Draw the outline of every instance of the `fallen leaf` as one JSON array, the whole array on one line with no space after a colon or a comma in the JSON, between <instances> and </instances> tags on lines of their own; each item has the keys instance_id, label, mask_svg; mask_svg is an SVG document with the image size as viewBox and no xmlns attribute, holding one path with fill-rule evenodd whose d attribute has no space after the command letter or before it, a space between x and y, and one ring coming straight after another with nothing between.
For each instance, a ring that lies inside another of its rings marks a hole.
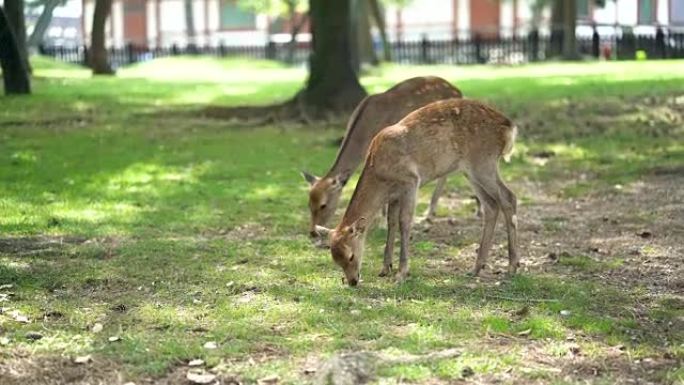
<instances>
[{"instance_id":1,"label":"fallen leaf","mask_svg":"<svg viewBox=\"0 0 684 385\"><path fill-rule=\"evenodd\" d=\"M79 356L75 358L74 359L74 363L79 364L84 364L88 363L92 361L92 359L90 355L86 355L84 356Z\"/></svg>"},{"instance_id":2,"label":"fallen leaf","mask_svg":"<svg viewBox=\"0 0 684 385\"><path fill-rule=\"evenodd\" d=\"M570 316L571 315L571 311L567 310L561 310L560 313L561 316L566 317Z\"/></svg>"},{"instance_id":3,"label":"fallen leaf","mask_svg":"<svg viewBox=\"0 0 684 385\"><path fill-rule=\"evenodd\" d=\"M518 336L526 336L530 335L531 331L531 329L527 329L517 333Z\"/></svg>"},{"instance_id":4,"label":"fallen leaf","mask_svg":"<svg viewBox=\"0 0 684 385\"><path fill-rule=\"evenodd\" d=\"M204 365L204 361L201 359L195 359L188 362L188 366L193 367L200 366Z\"/></svg>"},{"instance_id":5,"label":"fallen leaf","mask_svg":"<svg viewBox=\"0 0 684 385\"><path fill-rule=\"evenodd\" d=\"M260 385L275 384L279 382L280 380L279 376L277 375L272 375L268 376L258 380L257 383Z\"/></svg>"},{"instance_id":6,"label":"fallen leaf","mask_svg":"<svg viewBox=\"0 0 684 385\"><path fill-rule=\"evenodd\" d=\"M29 321L28 317L19 314L15 316L14 319L16 322L25 323L29 323Z\"/></svg>"},{"instance_id":7,"label":"fallen leaf","mask_svg":"<svg viewBox=\"0 0 684 385\"><path fill-rule=\"evenodd\" d=\"M108 338L108 341L111 342L116 342L121 340L122 339L118 336L112 336Z\"/></svg>"},{"instance_id":8,"label":"fallen leaf","mask_svg":"<svg viewBox=\"0 0 684 385\"><path fill-rule=\"evenodd\" d=\"M213 373L208 373L202 370L189 370L186 375L186 379L195 384L210 384L216 379L216 375L212 374Z\"/></svg>"},{"instance_id":9,"label":"fallen leaf","mask_svg":"<svg viewBox=\"0 0 684 385\"><path fill-rule=\"evenodd\" d=\"M100 323L95 323L92 328L91 331L94 333L98 333L102 331L103 329L103 325Z\"/></svg>"},{"instance_id":10,"label":"fallen leaf","mask_svg":"<svg viewBox=\"0 0 684 385\"><path fill-rule=\"evenodd\" d=\"M207 342L202 346L206 349L217 349L217 343L213 341L208 341L210 342Z\"/></svg>"}]
</instances>

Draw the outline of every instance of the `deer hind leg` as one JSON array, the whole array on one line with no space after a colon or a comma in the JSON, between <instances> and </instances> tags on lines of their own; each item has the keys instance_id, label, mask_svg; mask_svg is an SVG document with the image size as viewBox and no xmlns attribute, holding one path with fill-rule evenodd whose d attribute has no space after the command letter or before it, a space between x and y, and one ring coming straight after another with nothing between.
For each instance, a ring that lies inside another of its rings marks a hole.
<instances>
[{"instance_id":1,"label":"deer hind leg","mask_svg":"<svg viewBox=\"0 0 684 385\"><path fill-rule=\"evenodd\" d=\"M476 277L485 266L487 257L492 244L493 237L499 212L499 204L490 191L482 186L475 178L469 178L477 195L482 208L483 228L476 262L472 274Z\"/></svg>"},{"instance_id":2,"label":"deer hind leg","mask_svg":"<svg viewBox=\"0 0 684 385\"><path fill-rule=\"evenodd\" d=\"M446 184L447 178L446 176L438 179L433 192L428 209L425 215L427 219L433 218L435 215L437 206L439 199L443 193Z\"/></svg>"},{"instance_id":3,"label":"deer hind leg","mask_svg":"<svg viewBox=\"0 0 684 385\"><path fill-rule=\"evenodd\" d=\"M400 261L399 270L395 277L397 282L401 282L407 278L409 269L408 258L411 228L415 210L416 203L416 199L419 183L416 179L416 181L407 186L399 199L399 211L400 239L401 248L400 253Z\"/></svg>"},{"instance_id":4,"label":"deer hind leg","mask_svg":"<svg viewBox=\"0 0 684 385\"><path fill-rule=\"evenodd\" d=\"M506 222L508 241L509 270L509 274L515 274L519 265L519 257L517 253L517 200L516 195L504 184L497 172L497 184L499 188L499 204L504 214Z\"/></svg>"},{"instance_id":5,"label":"deer hind leg","mask_svg":"<svg viewBox=\"0 0 684 385\"><path fill-rule=\"evenodd\" d=\"M388 204L387 221L387 238L384 253L383 267L379 275L381 277L390 276L392 269L392 260L397 228L399 224L399 217L400 207L398 201L393 201Z\"/></svg>"}]
</instances>

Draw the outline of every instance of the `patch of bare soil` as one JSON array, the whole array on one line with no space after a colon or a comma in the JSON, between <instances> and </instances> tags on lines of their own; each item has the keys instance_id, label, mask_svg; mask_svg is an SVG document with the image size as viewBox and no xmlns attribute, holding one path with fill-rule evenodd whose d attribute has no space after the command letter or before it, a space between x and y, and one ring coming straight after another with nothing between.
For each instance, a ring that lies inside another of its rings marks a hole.
<instances>
[{"instance_id":1,"label":"patch of bare soil","mask_svg":"<svg viewBox=\"0 0 684 385\"><path fill-rule=\"evenodd\" d=\"M513 181L510 187L520 195L536 197L531 203L520 205L518 213L520 254L523 274L543 273L557 275L560 279L587 280L630 292L637 287L643 290L632 310L640 331L667 346L667 335L674 336L677 330L684 330L684 319L679 318L665 325L649 317L649 311L657 307L660 299L668 298L684 310L684 169L680 168L658 168L640 180L625 186L618 186L573 199L564 199L553 192L561 190L565 182L534 183L529 181ZM567 353L561 357L551 356L533 341L516 339L514 347L525 346L524 358L529 367L515 368L501 375L468 378L468 383L548 383L548 378L534 382L525 372L542 372L553 378L599 384L607 375L621 383L645 384L658 382L658 374L683 365L667 353L641 360L633 360L618 347L603 346L601 352L586 355L572 342L567 342ZM429 268L467 272L473 266L481 229L480 221L471 217L438 218L431 223L417 225L416 238L433 242L440 251L452 245L461 245L460 255L437 258L426 261ZM506 238L503 223L498 223L496 243L491 253L484 279L499 279L507 267ZM510 337L496 336L493 349L499 349ZM575 266L572 260L590 261L587 265ZM451 199L463 199L454 194Z\"/></svg>"},{"instance_id":2,"label":"patch of bare soil","mask_svg":"<svg viewBox=\"0 0 684 385\"><path fill-rule=\"evenodd\" d=\"M178 366L162 377L155 377L139 378L135 376L128 376L122 366L112 361L100 358L93 358L84 363L76 363L74 358L49 356L15 357L4 357L0 356L0 384L5 385L117 385L144 384L165 385L194 384L188 378L188 371L202 371L213 376L213 380L207 383L218 385L238 385L242 382L236 377L229 375L194 369L184 366ZM135 377L135 381L130 380Z\"/></svg>"},{"instance_id":3,"label":"patch of bare soil","mask_svg":"<svg viewBox=\"0 0 684 385\"><path fill-rule=\"evenodd\" d=\"M17 256L26 256L57 252L70 245L77 245L86 242L87 238L73 237L69 236L63 237L38 236L36 237L4 238L0 238L0 254L11 254Z\"/></svg>"}]
</instances>

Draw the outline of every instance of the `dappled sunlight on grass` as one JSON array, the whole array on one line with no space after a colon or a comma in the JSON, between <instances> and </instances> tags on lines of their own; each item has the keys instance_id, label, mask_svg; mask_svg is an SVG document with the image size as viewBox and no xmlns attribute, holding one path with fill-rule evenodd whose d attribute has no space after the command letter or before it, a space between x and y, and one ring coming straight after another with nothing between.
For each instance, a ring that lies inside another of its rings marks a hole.
<instances>
[{"instance_id":1,"label":"dappled sunlight on grass","mask_svg":"<svg viewBox=\"0 0 684 385\"><path fill-rule=\"evenodd\" d=\"M557 206L638 193L637 187L658 167L676 175L684 157L677 119L659 119L643 101L646 97L676 94L683 78L675 62L645 63L549 64L519 67L385 67L361 79L370 90L381 91L400 79L424 73L437 74L455 82L469 96L486 98L519 121L521 135L511 164L500 165L505 180L520 194L521 244L526 248L534 240L543 261L511 279L494 272L480 280L464 275L474 258L480 223L472 217L471 189L463 176L450 177L449 206L437 211L446 234L434 235L428 224L414 227L410 278L403 284L375 276L381 267L385 230L377 227L369 236L360 287L347 288L327 249L315 248L307 237L306 184L298 173L303 168L322 175L338 149L332 143L342 134L344 123L331 128L237 127L228 121L205 119L191 113L210 104L263 104L282 100L302 86L305 72L266 62L171 57L122 70L117 78L79 78L85 70L69 68L40 69L41 63L37 71L74 71L80 75L68 78L47 76L36 79L37 94L27 99L7 99L8 108L0 113L0 174L6 182L0 188L0 285L11 282L13 295L0 304L28 315L30 323L19 323L3 311L0 315L0 336L10 339L0 356L22 351L60 355L88 354L120 362L134 375L164 375L198 357L249 382L277 372L283 383L302 383L302 362L309 358L321 359L340 350L364 350L419 354L457 346L464 354L452 360L381 368L381 377L398 376L420 382L460 380L465 369L475 371L475 380L551 381L562 371L572 382L595 378L575 373L566 356L579 350L586 359L603 364L617 345L627 366L639 358L682 357L676 333L665 326L679 318L677 299L650 293L642 284L624 285L610 274L630 266L628 251L605 252L594 245L635 238L632 226L613 234L600 227L584 239L560 242L547 237L576 230L577 221ZM667 235L660 234L635 248L642 258L663 258L674 250L657 243ZM661 214L644 210L628 214L631 226L651 222ZM668 362L650 375L656 380L678 375ZM597 381L620 381L628 375L617 371L596 376ZM421 189L419 208L426 206L432 186ZM44 338L33 343L24 338L27 331L40 331ZM498 243L490 260L498 264L505 249ZM92 332L95 322L104 325L101 333ZM204 349L205 342L216 342L217 349ZM346 188L342 198L348 201L353 189ZM551 263L551 251L564 256Z\"/></svg>"}]
</instances>

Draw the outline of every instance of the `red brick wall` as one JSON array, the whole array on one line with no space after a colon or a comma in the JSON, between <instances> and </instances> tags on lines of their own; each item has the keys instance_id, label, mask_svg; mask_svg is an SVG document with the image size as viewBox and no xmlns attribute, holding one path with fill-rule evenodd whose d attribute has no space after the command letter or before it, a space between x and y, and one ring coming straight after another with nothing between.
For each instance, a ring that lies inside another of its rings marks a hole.
<instances>
[{"instance_id":1,"label":"red brick wall","mask_svg":"<svg viewBox=\"0 0 684 385\"><path fill-rule=\"evenodd\" d=\"M124 24L124 38L126 43L131 43L136 45L145 46L147 45L147 29L146 0L126 0L123 2Z\"/></svg>"},{"instance_id":2,"label":"red brick wall","mask_svg":"<svg viewBox=\"0 0 684 385\"><path fill-rule=\"evenodd\" d=\"M470 0L470 15L471 29L474 34L477 33L483 36L494 36L498 35L500 23L500 0Z\"/></svg>"}]
</instances>

